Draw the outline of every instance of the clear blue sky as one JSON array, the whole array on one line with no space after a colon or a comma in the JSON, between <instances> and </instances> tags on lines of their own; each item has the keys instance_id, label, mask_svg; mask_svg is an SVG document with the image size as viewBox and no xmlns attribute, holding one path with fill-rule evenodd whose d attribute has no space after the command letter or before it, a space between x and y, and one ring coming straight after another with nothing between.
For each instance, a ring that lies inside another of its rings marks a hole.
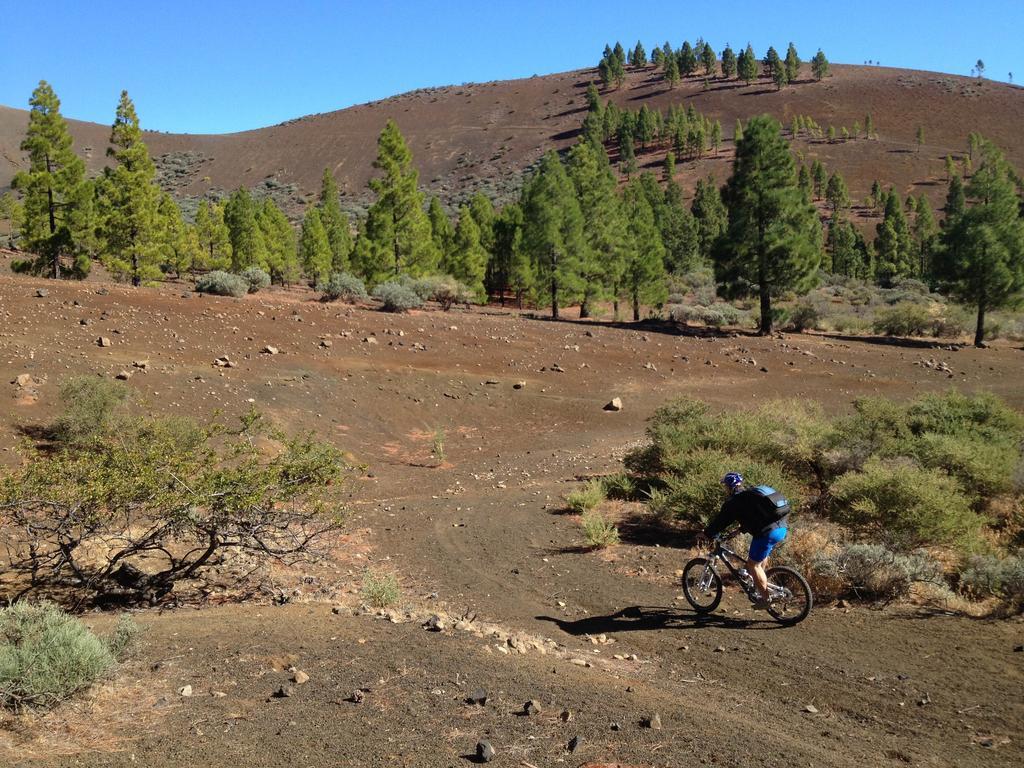
<instances>
[{"instance_id":1,"label":"clear blue sky","mask_svg":"<svg viewBox=\"0 0 1024 768\"><path fill-rule=\"evenodd\" d=\"M0 0L0 29L4 30L0 66L0 104L23 107L39 78L52 82L67 116L109 124L121 89L130 91L145 128L175 132L220 133L259 127L316 112L326 112L421 87L523 77L595 65L606 41L632 46L639 38L648 50L668 39L674 47L703 35L719 52L728 41L735 47L751 42L759 56L772 44L781 49L792 39L806 60L821 46L832 62L861 63L868 59L892 66L968 74L977 58L985 60L987 77L1004 80L1011 70L1024 83L1024 0L934 1L906 3L899 0L847 0L843 2L725 0L656 2L553 0L453 0L434 3L392 0L318 1L217 0L89 0Z\"/></svg>"}]
</instances>

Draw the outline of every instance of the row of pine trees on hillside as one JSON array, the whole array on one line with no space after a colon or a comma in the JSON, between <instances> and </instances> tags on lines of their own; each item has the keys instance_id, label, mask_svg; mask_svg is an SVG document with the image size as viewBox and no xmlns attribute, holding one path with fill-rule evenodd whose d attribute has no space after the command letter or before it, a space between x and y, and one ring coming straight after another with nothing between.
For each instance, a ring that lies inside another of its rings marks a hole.
<instances>
[{"instance_id":1,"label":"row of pine trees on hillside","mask_svg":"<svg viewBox=\"0 0 1024 768\"><path fill-rule=\"evenodd\" d=\"M776 119L762 115L735 126L732 176L722 188L710 178L698 180L692 200L686 201L674 173L675 155L697 157L720 140L721 127L693 109L671 108L666 116L645 106L634 112L603 104L592 89L580 142L563 154L548 152L523 186L519 199L497 211L485 195L474 194L451 219L438 199L422 192L412 154L396 124L389 120L381 132L370 188L374 199L364 219L354 223L342 212L335 178L325 170L318 200L307 208L298 232L271 199L258 200L242 188L220 201L202 201L193 222L185 221L176 203L160 189L132 101L123 92L110 135L110 165L95 179L86 178L52 89L42 82L33 94L25 149L30 167L15 177L23 242L31 255L18 268L55 277L83 277L97 258L117 277L138 285L192 272L264 270L274 283L322 285L337 273L352 273L372 287L403 276L450 275L482 302L490 297L548 307L556 319L568 305L579 305L580 317L592 316L598 303L611 302L617 318L623 302L637 321L644 306L660 306L667 298L668 276L712 266L723 297L756 296L760 303L760 332L773 330L773 303L780 295L807 292L823 270L891 284L908 277L922 278L977 308L979 335L987 312L1010 302L1024 289L1024 225L1021 218L1021 179L994 145L974 133L969 143L978 167L967 181L950 170L949 193L940 225L924 196L905 200L876 183L871 202L882 215L871 241L849 220L850 197L841 173L798 161ZM637 172L623 156L633 142L669 144L663 176ZM608 156L618 151L622 180ZM821 217L815 204L823 200L829 215Z\"/></svg>"},{"instance_id":2,"label":"row of pine trees on hillside","mask_svg":"<svg viewBox=\"0 0 1024 768\"><path fill-rule=\"evenodd\" d=\"M779 90L788 84L797 82L803 63L794 44L790 41L784 59L772 45L764 57L759 60L750 44L738 54L727 44L718 56L711 44L699 38L694 45L687 40L676 50L668 42L654 47L649 60L643 44L639 40L633 49L626 51L619 41L613 46L606 45L597 69L599 79L604 87L619 87L625 82L627 68L642 70L652 67L661 73L662 80L672 89L684 78L702 77L706 85L713 78L742 80L748 85L762 78L771 80ZM814 80L819 81L830 75L830 64L823 51L819 49L811 61L811 69Z\"/></svg>"}]
</instances>

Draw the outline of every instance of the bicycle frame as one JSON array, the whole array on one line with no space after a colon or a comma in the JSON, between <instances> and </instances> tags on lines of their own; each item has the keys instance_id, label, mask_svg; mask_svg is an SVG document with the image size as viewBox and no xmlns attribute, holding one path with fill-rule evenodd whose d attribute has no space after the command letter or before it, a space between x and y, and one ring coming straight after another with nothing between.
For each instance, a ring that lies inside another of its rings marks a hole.
<instances>
[{"instance_id":1,"label":"bicycle frame","mask_svg":"<svg viewBox=\"0 0 1024 768\"><path fill-rule=\"evenodd\" d=\"M740 568L731 562L729 558L734 558L742 564L746 562L745 558L727 547L720 541L716 541L714 550L708 554L708 570L715 571L716 561L721 561L734 578L743 588L747 594L751 596L752 584L752 579L744 580L740 573ZM701 587L706 589L710 584L710 575L706 574L701 580Z\"/></svg>"}]
</instances>

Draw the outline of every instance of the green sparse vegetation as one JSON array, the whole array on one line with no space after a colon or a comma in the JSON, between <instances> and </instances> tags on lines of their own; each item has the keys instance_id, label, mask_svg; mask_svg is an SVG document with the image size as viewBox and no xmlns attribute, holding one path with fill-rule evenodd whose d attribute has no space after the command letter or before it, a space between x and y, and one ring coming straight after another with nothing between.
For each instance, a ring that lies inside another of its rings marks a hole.
<instances>
[{"instance_id":1,"label":"green sparse vegetation","mask_svg":"<svg viewBox=\"0 0 1024 768\"><path fill-rule=\"evenodd\" d=\"M361 594L364 601L373 608L382 609L393 607L397 605L401 599L402 593L397 577L391 573L367 569L363 575Z\"/></svg>"},{"instance_id":2,"label":"green sparse vegetation","mask_svg":"<svg viewBox=\"0 0 1024 768\"><path fill-rule=\"evenodd\" d=\"M604 501L606 497L605 487L600 480L591 480L582 487L567 494L565 498L566 508L578 514L583 514L592 510Z\"/></svg>"},{"instance_id":3,"label":"green sparse vegetation","mask_svg":"<svg viewBox=\"0 0 1024 768\"><path fill-rule=\"evenodd\" d=\"M584 513L581 519L581 524L587 545L593 548L605 548L619 543L620 539L617 527L609 521L600 513L592 510Z\"/></svg>"}]
</instances>

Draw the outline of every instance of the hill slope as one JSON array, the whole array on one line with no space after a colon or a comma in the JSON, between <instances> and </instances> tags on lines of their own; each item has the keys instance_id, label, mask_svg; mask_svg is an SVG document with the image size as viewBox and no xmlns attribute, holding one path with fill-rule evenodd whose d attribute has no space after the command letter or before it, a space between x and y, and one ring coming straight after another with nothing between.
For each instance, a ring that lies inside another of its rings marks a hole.
<instances>
[{"instance_id":1,"label":"hill slope","mask_svg":"<svg viewBox=\"0 0 1024 768\"><path fill-rule=\"evenodd\" d=\"M479 188L500 201L515 192L522 172L551 147L564 148L574 141L585 112L585 88L597 73L590 69L526 79L425 89L330 113L309 116L270 127L227 135L146 134L152 154L160 158L163 184L182 200L243 186L265 189L294 211L318 189L323 168L331 167L352 211L360 208L372 170L377 135L388 117L395 119L411 146L424 186L450 204ZM805 65L804 79L778 92L767 80L747 86L735 81L713 81L707 91L696 77L669 91L655 70L630 71L624 87L602 94L623 107L638 109L643 104L665 110L673 103L693 104L699 111L721 121L728 138L736 119L767 112L788 123L795 114L810 115L822 126L850 127L871 112L881 140L838 143L796 141L796 148L844 172L854 200L863 199L875 177L905 193L917 187L939 201L944 193L943 157L965 150L967 132L977 129L1003 147L1014 164L1024 167L1024 89L1006 84L928 72L859 66L834 66L832 78L813 83ZM23 159L18 147L27 121L26 111L0 106L0 189L6 188ZM103 167L109 127L71 120L76 148L94 172ZM678 166L685 187L707 172L723 178L728 171L728 153ZM662 155L652 152L638 156L641 167L659 165ZM919 124L925 127L926 145L918 152L914 137Z\"/></svg>"}]
</instances>

